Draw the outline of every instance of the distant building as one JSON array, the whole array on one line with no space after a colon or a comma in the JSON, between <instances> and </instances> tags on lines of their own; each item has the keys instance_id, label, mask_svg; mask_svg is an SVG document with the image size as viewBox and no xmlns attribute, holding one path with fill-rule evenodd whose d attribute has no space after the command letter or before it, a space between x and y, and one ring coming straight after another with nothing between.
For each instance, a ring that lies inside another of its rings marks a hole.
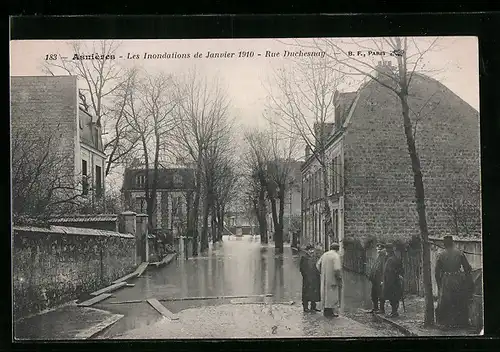
<instances>
[{"instance_id":1,"label":"distant building","mask_svg":"<svg viewBox=\"0 0 500 352\"><path fill-rule=\"evenodd\" d=\"M396 234L403 236L419 235L418 217L416 211L412 169L403 126L400 100L386 88L371 79L355 93L342 93L339 100L346 108L345 113L337 115L329 133L326 151L329 161L328 170L333 218L336 235L341 242L345 236L360 237ZM409 107L422 113L414 131L424 179L428 228L431 235L440 236L447 234L477 236L481 233L480 203L479 124L479 113L438 81L423 75L414 73L409 94ZM302 213L303 235L302 244L322 244L324 240L324 218L322 212L322 176L320 165L308 149L302 172ZM379 70L394 69L390 66L379 66Z\"/></svg>"},{"instance_id":2,"label":"distant building","mask_svg":"<svg viewBox=\"0 0 500 352\"><path fill-rule=\"evenodd\" d=\"M158 170L158 181L156 201L152 218L153 230L162 230L170 232L176 236L182 235L186 228L188 212L191 206L195 187L195 180L194 169L186 168L171 168ZM125 169L122 191L126 210L130 210L140 213L147 214L147 206L145 194L145 190L147 179L151 184L153 169L147 170L143 169Z\"/></svg>"},{"instance_id":3,"label":"distant building","mask_svg":"<svg viewBox=\"0 0 500 352\"><path fill-rule=\"evenodd\" d=\"M44 134L57 140L58 146L57 151L64 163L59 172L75 175L75 191L82 192L88 199L93 207L104 204L105 181L104 172L106 156L104 152L101 127L96 118L80 106L77 80L77 76L12 76L11 81L11 115L12 123L18 128L34 131L38 134Z\"/></svg>"}]
</instances>

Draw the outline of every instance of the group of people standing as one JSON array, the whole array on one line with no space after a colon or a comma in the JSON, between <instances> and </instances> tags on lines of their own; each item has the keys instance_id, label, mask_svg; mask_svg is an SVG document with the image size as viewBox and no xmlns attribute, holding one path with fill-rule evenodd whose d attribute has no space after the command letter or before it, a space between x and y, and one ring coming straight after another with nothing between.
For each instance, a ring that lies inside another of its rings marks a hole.
<instances>
[{"instance_id":1,"label":"group of people standing","mask_svg":"<svg viewBox=\"0 0 500 352\"><path fill-rule=\"evenodd\" d=\"M399 315L398 310L400 301L403 296L403 267L399 258L395 254L393 244L386 244L378 243L376 246L377 256L368 276L372 286L371 293L371 297L373 304L373 308L371 312L385 314L385 302L389 300L391 307L390 317L396 317Z\"/></svg>"},{"instance_id":2,"label":"group of people standing","mask_svg":"<svg viewBox=\"0 0 500 352\"><path fill-rule=\"evenodd\" d=\"M443 240L445 249L437 257L435 269L435 278L438 289L438 300L436 310L436 320L438 324L446 327L457 328L467 327L469 323L469 305L473 291L473 284L471 274L472 269L464 253L455 247L452 236L445 236ZM385 313L385 302L389 300L392 310L390 317L397 317L399 304L403 296L403 268L401 262L394 253L394 248L393 244L385 245L378 243L377 248L377 258L369 273L369 278L372 284L372 290L371 295L374 313Z\"/></svg>"},{"instance_id":3,"label":"group of people standing","mask_svg":"<svg viewBox=\"0 0 500 352\"><path fill-rule=\"evenodd\" d=\"M314 246L309 245L305 248L306 252L300 259L300 271L303 277L302 292L302 302L304 312L314 312L319 311L315 303L321 301L324 316L329 317L337 317L341 300L342 278L341 272L342 266L340 256L338 252L340 247L338 243L334 243L330 246L330 250L326 252L318 259Z\"/></svg>"},{"instance_id":4,"label":"group of people standing","mask_svg":"<svg viewBox=\"0 0 500 352\"><path fill-rule=\"evenodd\" d=\"M473 285L471 277L471 267L463 252L455 248L452 236L444 236L444 242L445 250L438 255L435 270L435 277L438 288L438 305L436 311L436 319L438 324L450 327L464 327L469 325L468 307L473 291ZM300 271L303 277L302 292L302 301L304 312L314 312L318 311L316 303L321 301L324 315L330 317L336 317L340 306L342 283L342 265L339 253L339 245L335 243L330 246L330 250L326 252L318 259L314 246L310 245L306 247L306 253L300 258ZM391 308L390 317L399 317L398 309L404 293L403 268L401 260L396 256L393 244L377 243L377 256L368 276L372 285L371 296L373 308L370 312L385 314L385 303L389 301Z\"/></svg>"}]
</instances>

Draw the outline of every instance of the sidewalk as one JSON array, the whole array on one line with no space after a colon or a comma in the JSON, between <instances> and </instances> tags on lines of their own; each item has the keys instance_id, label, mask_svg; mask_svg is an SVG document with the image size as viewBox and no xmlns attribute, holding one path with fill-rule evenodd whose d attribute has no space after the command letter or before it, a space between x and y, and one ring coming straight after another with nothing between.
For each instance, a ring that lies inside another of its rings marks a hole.
<instances>
[{"instance_id":1,"label":"sidewalk","mask_svg":"<svg viewBox=\"0 0 500 352\"><path fill-rule=\"evenodd\" d=\"M154 325L128 331L114 338L119 339L174 339L178 338L187 339L200 338L204 339L211 338L282 338L313 337L388 337L385 330L377 330L357 322L345 316L331 319L326 318L321 314L303 313L301 305L286 303L276 303L250 302L253 300L244 299L240 300L233 300L231 304L196 307L185 309L177 313L178 320L163 319Z\"/></svg>"},{"instance_id":2,"label":"sidewalk","mask_svg":"<svg viewBox=\"0 0 500 352\"><path fill-rule=\"evenodd\" d=\"M479 335L473 328L469 329L444 330L437 327L424 327L424 312L425 302L423 297L415 296L407 296L405 299L405 311L402 306L404 305L400 304L399 313L399 317L393 318L379 314L375 314L375 316L379 321L383 321L391 325L399 330L404 334L408 336L477 336ZM390 311L389 305L386 305L386 311Z\"/></svg>"},{"instance_id":3,"label":"sidewalk","mask_svg":"<svg viewBox=\"0 0 500 352\"><path fill-rule=\"evenodd\" d=\"M90 338L107 327L113 324L124 316L122 315L109 313L109 312L97 309L85 307L77 307L75 302L40 314L35 315L15 323L14 330L14 335L16 340L61 340L84 339Z\"/></svg>"},{"instance_id":4,"label":"sidewalk","mask_svg":"<svg viewBox=\"0 0 500 352\"><path fill-rule=\"evenodd\" d=\"M87 339L91 338L108 327L114 324L125 316L120 314L114 314L104 310L88 307L77 307L77 301L73 301L65 304L22 319L14 323L14 340L64 340ZM175 259L176 254L169 254L157 265L153 265L154 268L168 264ZM87 294L87 298L92 297Z\"/></svg>"}]
</instances>

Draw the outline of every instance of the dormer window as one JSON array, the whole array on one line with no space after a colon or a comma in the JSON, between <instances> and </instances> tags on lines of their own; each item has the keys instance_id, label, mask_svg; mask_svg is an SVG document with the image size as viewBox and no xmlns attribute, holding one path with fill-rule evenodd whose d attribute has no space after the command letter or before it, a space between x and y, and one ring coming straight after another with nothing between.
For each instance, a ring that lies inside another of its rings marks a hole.
<instances>
[{"instance_id":1,"label":"dormer window","mask_svg":"<svg viewBox=\"0 0 500 352\"><path fill-rule=\"evenodd\" d=\"M136 182L137 186L141 187L145 186L146 182L146 176L144 175L137 175L136 178Z\"/></svg>"}]
</instances>

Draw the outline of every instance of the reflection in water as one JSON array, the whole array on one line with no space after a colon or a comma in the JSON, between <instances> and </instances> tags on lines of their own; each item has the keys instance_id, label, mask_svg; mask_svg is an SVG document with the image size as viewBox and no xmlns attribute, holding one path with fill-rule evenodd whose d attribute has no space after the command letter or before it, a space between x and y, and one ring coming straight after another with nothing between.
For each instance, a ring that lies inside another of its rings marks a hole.
<instances>
[{"instance_id":1,"label":"reflection in water","mask_svg":"<svg viewBox=\"0 0 500 352\"><path fill-rule=\"evenodd\" d=\"M274 259L274 279L273 292L277 300L278 300L284 297L284 291L283 270L283 257L281 256L276 256Z\"/></svg>"},{"instance_id":2,"label":"reflection in water","mask_svg":"<svg viewBox=\"0 0 500 352\"><path fill-rule=\"evenodd\" d=\"M270 293L274 295L272 300L276 302L293 301L300 303L302 278L298 269L299 256L293 255L290 247L285 247L283 255L276 255L273 246L261 245L258 237L245 236L229 238L225 237L222 243L211 246L206 255L188 259L178 259L169 265L157 270L150 271L143 277L135 280L135 286L116 291L113 297L98 306L102 308L126 316L112 329L117 330L130 329L157 321L158 315L147 303L133 304L108 304L114 301L139 300L154 297L159 299L207 296L258 295ZM345 271L342 304L345 309L370 308L370 284L364 277ZM215 300L195 300L180 302L163 302L170 310L177 311L191 307L222 303ZM306 322L303 329L308 329Z\"/></svg>"}]
</instances>

